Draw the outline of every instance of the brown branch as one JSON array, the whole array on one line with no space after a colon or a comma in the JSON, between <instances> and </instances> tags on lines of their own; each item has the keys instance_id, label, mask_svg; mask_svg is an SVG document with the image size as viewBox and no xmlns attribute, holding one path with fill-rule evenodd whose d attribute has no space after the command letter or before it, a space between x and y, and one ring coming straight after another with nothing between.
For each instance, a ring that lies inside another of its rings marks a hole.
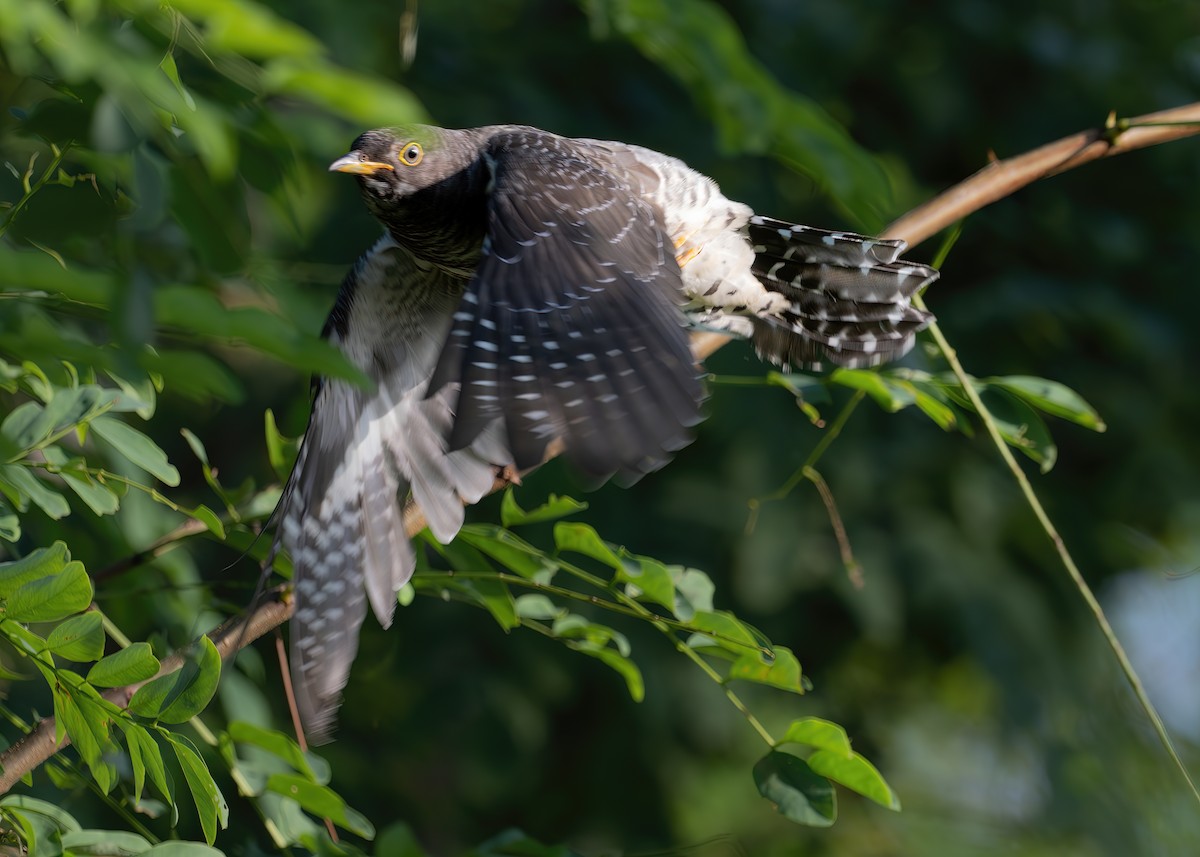
<instances>
[{"instance_id":1,"label":"brown branch","mask_svg":"<svg viewBox=\"0 0 1200 857\"><path fill-rule=\"evenodd\" d=\"M914 245L970 214L1040 179L1056 175L1095 160L1178 139L1200 133L1200 102L1120 121L1110 116L1105 126L1081 132L1012 158L994 161L975 174L900 218L883 231L885 237L903 239Z\"/></svg>"},{"instance_id":2,"label":"brown branch","mask_svg":"<svg viewBox=\"0 0 1200 857\"><path fill-rule=\"evenodd\" d=\"M1200 133L1200 103L1126 120L1111 120L1103 127L1076 134L1014 158L993 162L970 178L939 195L893 223L883 234L916 244L957 221L1031 183L1102 158ZM292 612L292 601L284 597L282 587L268 592L252 613L243 618L231 620L209 634L224 659L287 620ZM4 794L25 775L63 746L54 744L54 719L49 717L1 755L0 794ZM692 346L698 360L704 360L728 341L727 337L713 333L699 333L692 336ZM410 501L404 508L404 526L410 538L426 527L424 514ZM104 697L124 707L141 684L106 691ZM163 661L159 675L179 669L186 660L186 648ZM495 479L493 493L517 481L505 472ZM545 460L558 456L560 450L552 446Z\"/></svg>"},{"instance_id":3,"label":"brown branch","mask_svg":"<svg viewBox=\"0 0 1200 857\"><path fill-rule=\"evenodd\" d=\"M290 617L292 610L292 599L285 598L281 587L265 593L251 614L229 620L207 635L216 646L222 658L226 659L267 632L279 626ZM27 773L33 770L70 742L66 736L59 745L54 742L55 718L47 717L42 720L24 737L0 754L0 764L3 768L0 778L0 794L6 793ZM103 698L125 709L135 692L152 678L142 682L108 690L102 694ZM184 666L191 646L178 650L162 661L156 677L177 671Z\"/></svg>"}]
</instances>

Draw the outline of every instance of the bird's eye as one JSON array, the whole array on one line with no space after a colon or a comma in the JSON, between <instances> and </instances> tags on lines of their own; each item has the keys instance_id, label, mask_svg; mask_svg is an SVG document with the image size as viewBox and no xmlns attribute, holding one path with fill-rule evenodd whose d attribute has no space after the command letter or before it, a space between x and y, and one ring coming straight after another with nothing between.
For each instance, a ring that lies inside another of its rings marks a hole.
<instances>
[{"instance_id":1,"label":"bird's eye","mask_svg":"<svg viewBox=\"0 0 1200 857\"><path fill-rule=\"evenodd\" d=\"M409 166L414 166L420 163L423 157L423 150L420 144L416 142L410 142L403 147L401 151L400 158L401 162Z\"/></svg>"}]
</instances>

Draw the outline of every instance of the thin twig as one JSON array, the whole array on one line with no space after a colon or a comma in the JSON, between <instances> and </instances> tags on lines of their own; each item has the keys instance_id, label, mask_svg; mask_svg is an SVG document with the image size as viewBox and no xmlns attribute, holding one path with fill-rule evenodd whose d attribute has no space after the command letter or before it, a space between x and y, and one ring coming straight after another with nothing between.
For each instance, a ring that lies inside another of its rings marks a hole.
<instances>
[{"instance_id":1,"label":"thin twig","mask_svg":"<svg viewBox=\"0 0 1200 857\"><path fill-rule=\"evenodd\" d=\"M1063 539L1039 500L1027 476L1016 460L1004 439L995 421L938 325L934 322L929 325L931 333L985 427L1000 456L1018 484L1029 506L1052 543L1064 568L1092 614L1095 621L1114 654L1140 705L1148 717L1157 736L1184 779L1199 804L1200 792L1175 748L1166 728L1098 600L1074 561ZM913 300L918 309L926 309L922 300L919 295Z\"/></svg>"}]
</instances>

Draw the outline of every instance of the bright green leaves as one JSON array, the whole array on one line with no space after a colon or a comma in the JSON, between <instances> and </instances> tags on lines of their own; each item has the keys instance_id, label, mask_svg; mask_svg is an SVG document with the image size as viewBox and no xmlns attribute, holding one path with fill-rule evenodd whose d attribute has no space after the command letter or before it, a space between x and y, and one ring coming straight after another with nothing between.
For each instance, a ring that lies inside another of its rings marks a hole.
<instances>
[{"instance_id":1,"label":"bright green leaves","mask_svg":"<svg viewBox=\"0 0 1200 857\"><path fill-rule=\"evenodd\" d=\"M116 687L128 685L147 680L157 674L160 668L160 662L152 653L150 645L144 642L138 642L109 656L99 659L87 674L87 681L96 687Z\"/></svg>"},{"instance_id":2,"label":"bright green leaves","mask_svg":"<svg viewBox=\"0 0 1200 857\"><path fill-rule=\"evenodd\" d=\"M69 739L104 794L117 785L119 749L114 738L114 725L125 736L136 801L140 802L147 778L173 806L174 800L172 781L153 732L169 744L194 801L207 840L211 845L218 825L224 826L227 813L221 793L195 747L158 724L183 722L201 712L211 700L221 674L221 659L212 641L203 636L181 669L154 679L161 668L148 643L136 643L105 658L106 634L101 613L88 610L93 594L91 581L80 562L72 560L66 545L59 541L19 560L0 564L0 635L19 656L28 659L49 685L53 701L55 740ZM101 695L97 688L123 687L150 680L134 693L128 711ZM59 662L94 663L84 677ZM57 623L43 636L24 623ZM30 821L32 835L39 835L36 822Z\"/></svg>"},{"instance_id":3,"label":"bright green leaves","mask_svg":"<svg viewBox=\"0 0 1200 857\"><path fill-rule=\"evenodd\" d=\"M713 582L700 570L667 565L608 542L589 524L556 520L579 510L583 504L557 495L529 512L520 507L511 488L502 500L502 519L511 526L552 522L553 551L546 550L512 533L506 526L475 524L466 526L452 544L441 546L426 532L423 539L451 565L448 573L423 569L412 579L416 591L468 601L488 611L505 630L528 627L610 667L622 678L632 699L641 702L647 690L626 635L598 617L599 612L644 621L668 637L675 647L700 665L768 741L773 741L730 687L735 683L747 683L796 694L812 689L793 651L773 644L764 634L729 611L713 610ZM869 762L852 751L844 729L828 721L811 718L795 721L753 772L760 790L788 818L808 825L829 825L837 815L833 783L841 784L887 806L899 807L889 788ZM340 810L320 789L295 786L287 778L279 781L297 789L293 796L314 813L320 805L335 821ZM811 749L807 759L774 749L783 744L801 744Z\"/></svg>"},{"instance_id":4,"label":"bright green leaves","mask_svg":"<svg viewBox=\"0 0 1200 857\"><path fill-rule=\"evenodd\" d=\"M899 811L900 801L873 765L852 749L844 729L829 721L811 717L793 721L784 736L776 745L798 744L812 748L805 759L792 754L773 750L754 767L754 778L761 794L773 803L782 815L799 823L816 826L829 826L837 819L836 795L831 784L836 783L856 792L889 809Z\"/></svg>"},{"instance_id":5,"label":"bright green leaves","mask_svg":"<svg viewBox=\"0 0 1200 857\"><path fill-rule=\"evenodd\" d=\"M81 563L71 561L65 543L57 542L51 547L33 551L28 556L14 562L0 563L0 599L5 617L21 623L55 621L86 609L90 604L93 592L92 584Z\"/></svg>"},{"instance_id":6,"label":"bright green leaves","mask_svg":"<svg viewBox=\"0 0 1200 857\"><path fill-rule=\"evenodd\" d=\"M520 507L515 498L515 493L511 488L503 494L501 505L501 524L505 527L510 527L556 520L587 509L587 503L578 501L570 497L551 494L545 503L527 511Z\"/></svg>"},{"instance_id":7,"label":"bright green leaves","mask_svg":"<svg viewBox=\"0 0 1200 857\"><path fill-rule=\"evenodd\" d=\"M93 593L92 583L80 562L69 562L60 570L47 576L28 581L7 596L5 606L5 613L8 618L23 623L55 621L86 609L91 601Z\"/></svg>"},{"instance_id":8,"label":"bright green leaves","mask_svg":"<svg viewBox=\"0 0 1200 857\"><path fill-rule=\"evenodd\" d=\"M1046 414L1067 420L1095 431L1105 431L1105 424L1093 407L1074 391L1056 381L1025 376L1001 376L982 379L971 379L972 386L994 418L1003 440L1037 463L1044 474L1056 463L1058 450L1041 415ZM968 435L973 434L970 422L962 413L975 411L972 401L955 376L949 373L936 374L903 368L893 368L880 371L839 369L830 374L822 383L862 391L886 411L895 412L914 406L943 430L957 429ZM821 390L821 379L811 378L807 384L797 380L808 376L783 376L773 372L767 382L787 388L806 409L817 415L813 406L814 392Z\"/></svg>"}]
</instances>

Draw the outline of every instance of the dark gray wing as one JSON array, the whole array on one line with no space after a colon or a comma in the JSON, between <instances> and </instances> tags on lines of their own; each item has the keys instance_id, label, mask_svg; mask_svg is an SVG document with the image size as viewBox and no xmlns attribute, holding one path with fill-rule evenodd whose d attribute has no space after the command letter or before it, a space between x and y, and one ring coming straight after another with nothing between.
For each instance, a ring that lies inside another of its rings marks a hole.
<instances>
[{"instance_id":1,"label":"dark gray wing","mask_svg":"<svg viewBox=\"0 0 1200 857\"><path fill-rule=\"evenodd\" d=\"M551 440L563 439L567 458L583 475L602 479L616 472L628 480L656 468L689 440L688 428L699 421L703 392L680 310L680 272L657 211L589 157L588 145L531 130L499 132L488 141L482 154L491 171L487 232L478 268L464 295L429 388L431 394L449 383L462 382L450 447L466 446L489 423L502 419L516 464L521 469L540 463Z\"/></svg>"}]
</instances>

